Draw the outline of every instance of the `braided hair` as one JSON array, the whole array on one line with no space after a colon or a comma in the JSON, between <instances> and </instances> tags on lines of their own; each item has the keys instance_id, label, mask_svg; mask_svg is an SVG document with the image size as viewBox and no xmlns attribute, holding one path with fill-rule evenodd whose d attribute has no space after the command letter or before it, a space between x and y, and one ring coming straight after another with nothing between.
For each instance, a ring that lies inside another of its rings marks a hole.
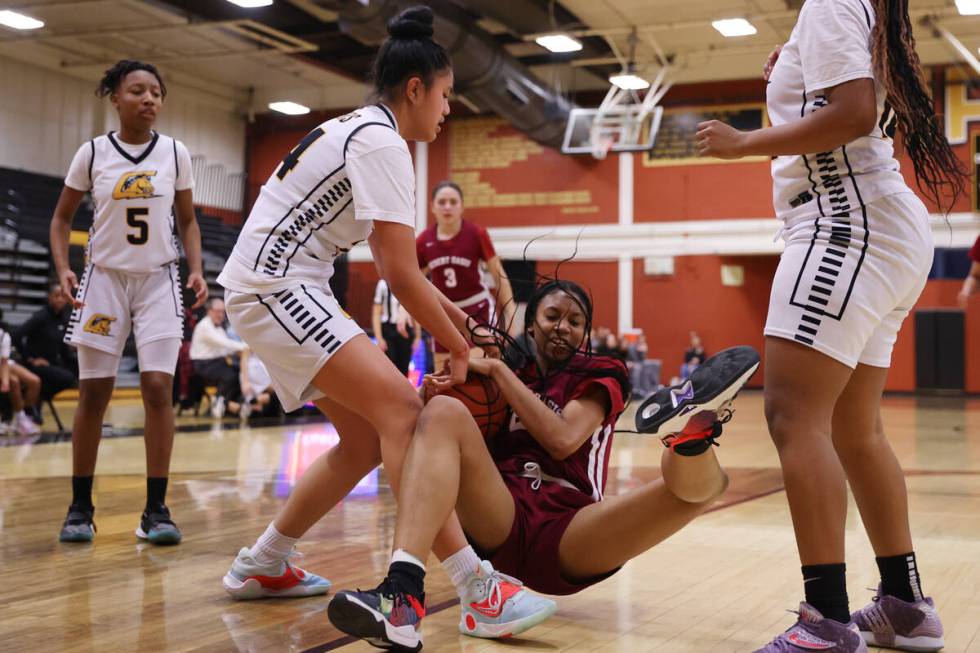
<instances>
[{"instance_id":1,"label":"braided hair","mask_svg":"<svg viewBox=\"0 0 980 653\"><path fill-rule=\"evenodd\" d=\"M918 187L940 208L945 207L943 199L947 197L949 209L966 187L966 174L946 138L943 126L935 114L931 97L924 79L908 11L908 0L873 0L877 21L872 32L872 56L877 77L882 80L887 92L887 100L894 112L903 135L903 143L912 162Z\"/></svg>"}]
</instances>

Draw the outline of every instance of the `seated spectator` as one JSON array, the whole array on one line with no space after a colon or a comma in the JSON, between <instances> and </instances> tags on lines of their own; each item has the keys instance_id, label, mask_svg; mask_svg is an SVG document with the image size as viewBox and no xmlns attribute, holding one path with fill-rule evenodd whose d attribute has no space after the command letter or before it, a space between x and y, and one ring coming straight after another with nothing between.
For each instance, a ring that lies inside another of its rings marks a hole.
<instances>
[{"instance_id":1,"label":"seated spectator","mask_svg":"<svg viewBox=\"0 0 980 653\"><path fill-rule=\"evenodd\" d=\"M78 381L77 360L71 347L64 342L65 328L71 313L59 284L53 284L48 290L47 305L36 312L12 334L14 347L19 351L24 363L23 368L40 379L40 399L49 400L63 390L76 386Z\"/></svg>"},{"instance_id":2,"label":"seated spectator","mask_svg":"<svg viewBox=\"0 0 980 653\"><path fill-rule=\"evenodd\" d=\"M21 435L31 435L39 433L40 429L25 412L25 406L35 406L38 401L41 383L38 377L10 359L11 351L11 338L4 325L0 323L0 394L9 397L10 413L9 424L4 420L1 426L3 434L14 433ZM2 311L0 311L0 319L2 319Z\"/></svg>"},{"instance_id":3,"label":"seated spectator","mask_svg":"<svg viewBox=\"0 0 980 653\"><path fill-rule=\"evenodd\" d=\"M684 362L681 367L681 379L686 380L695 369L706 359L707 355L697 332L690 331L691 345L684 353Z\"/></svg>"},{"instance_id":4,"label":"seated spectator","mask_svg":"<svg viewBox=\"0 0 980 653\"><path fill-rule=\"evenodd\" d=\"M218 395L212 405L212 416L222 418L229 407L234 413L241 398L240 365L235 360L246 347L243 343L230 338L225 329L225 308L223 300L218 298L208 299L206 316L198 322L194 329L191 342L190 355L195 371L209 383L217 386Z\"/></svg>"},{"instance_id":5,"label":"seated spectator","mask_svg":"<svg viewBox=\"0 0 980 653\"><path fill-rule=\"evenodd\" d=\"M279 415L280 405L271 387L271 377L261 359L248 349L243 349L240 355L240 385L243 398L239 414L242 420L254 415L265 417Z\"/></svg>"},{"instance_id":6,"label":"seated spectator","mask_svg":"<svg viewBox=\"0 0 980 653\"><path fill-rule=\"evenodd\" d=\"M625 353L620 346L619 338L612 331L607 331L604 339L594 351L597 355L609 357L617 359L621 361L625 361Z\"/></svg>"}]
</instances>

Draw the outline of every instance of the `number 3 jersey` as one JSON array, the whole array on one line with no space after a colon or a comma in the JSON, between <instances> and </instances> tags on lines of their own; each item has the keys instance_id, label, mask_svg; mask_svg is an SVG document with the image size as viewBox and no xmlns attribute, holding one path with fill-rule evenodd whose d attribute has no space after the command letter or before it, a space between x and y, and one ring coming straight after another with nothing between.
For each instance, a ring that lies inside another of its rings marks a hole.
<instances>
[{"instance_id":1,"label":"number 3 jersey","mask_svg":"<svg viewBox=\"0 0 980 653\"><path fill-rule=\"evenodd\" d=\"M418 260L420 268L428 268L433 284L452 301L458 303L474 302L480 299L489 299L486 288L483 283L479 262L489 262L497 255L485 227L462 219L460 231L453 238L443 239L438 238L437 225L431 225L417 237L416 246Z\"/></svg>"},{"instance_id":2,"label":"number 3 jersey","mask_svg":"<svg viewBox=\"0 0 980 653\"><path fill-rule=\"evenodd\" d=\"M102 268L138 273L150 272L179 258L174 231L173 205L176 190L190 190L194 185L190 155L184 145L171 137L153 131L150 142L136 145L122 142L116 133L110 132L83 144L73 157L64 185L79 191L90 191L94 205L94 220L89 232L87 256L90 262Z\"/></svg>"},{"instance_id":3,"label":"number 3 jersey","mask_svg":"<svg viewBox=\"0 0 980 653\"><path fill-rule=\"evenodd\" d=\"M283 160L264 185L218 281L224 288L243 293L275 292L306 282L323 288L333 273L332 260L370 236L375 219L399 223L415 229L415 181L413 164L405 141L399 134L394 116L385 106L371 105L323 123L307 135Z\"/></svg>"}]
</instances>

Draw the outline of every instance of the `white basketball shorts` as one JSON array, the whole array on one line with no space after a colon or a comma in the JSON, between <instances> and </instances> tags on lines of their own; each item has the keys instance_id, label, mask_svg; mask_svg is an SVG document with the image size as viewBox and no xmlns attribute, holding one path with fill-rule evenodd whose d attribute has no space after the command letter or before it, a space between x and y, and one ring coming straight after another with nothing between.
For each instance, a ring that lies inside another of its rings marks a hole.
<instances>
[{"instance_id":1,"label":"white basketball shorts","mask_svg":"<svg viewBox=\"0 0 980 653\"><path fill-rule=\"evenodd\" d=\"M811 347L853 368L859 363L877 367L889 368L892 349L902 323L922 292L932 263L934 247L927 209L912 192L884 196L851 212L838 215L798 217L785 221L783 236L786 244L773 281L765 334L795 341Z\"/></svg>"},{"instance_id":2,"label":"white basketball shorts","mask_svg":"<svg viewBox=\"0 0 980 653\"><path fill-rule=\"evenodd\" d=\"M312 385L312 380L328 359L347 342L364 331L340 308L328 287L321 287L299 284L294 287L268 294L242 293L225 289L225 301L227 315L236 332L265 365L272 380L272 386L286 411L296 410L306 403L325 396Z\"/></svg>"},{"instance_id":3,"label":"white basketball shorts","mask_svg":"<svg viewBox=\"0 0 980 653\"><path fill-rule=\"evenodd\" d=\"M147 343L165 339L183 339L183 302L178 269L175 261L149 273L140 274L108 269L89 264L82 276L76 294L84 306L74 309L66 331L65 342L75 346L82 345L117 356L121 355L131 329L134 335L138 349Z\"/></svg>"}]
</instances>

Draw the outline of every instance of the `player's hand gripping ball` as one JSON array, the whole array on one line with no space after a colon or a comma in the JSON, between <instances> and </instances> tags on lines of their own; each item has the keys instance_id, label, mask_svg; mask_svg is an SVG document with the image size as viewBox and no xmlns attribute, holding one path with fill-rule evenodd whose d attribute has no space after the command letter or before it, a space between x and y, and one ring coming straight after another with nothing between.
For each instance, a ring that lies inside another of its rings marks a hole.
<instances>
[{"instance_id":1,"label":"player's hand gripping ball","mask_svg":"<svg viewBox=\"0 0 980 653\"><path fill-rule=\"evenodd\" d=\"M427 403L435 394L440 394L458 399L465 405L472 416L484 437L488 438L500 432L507 422L509 413L509 407L497 385L488 377L471 371L467 375L466 381L441 392L436 393L427 386L423 386L423 400Z\"/></svg>"}]
</instances>

